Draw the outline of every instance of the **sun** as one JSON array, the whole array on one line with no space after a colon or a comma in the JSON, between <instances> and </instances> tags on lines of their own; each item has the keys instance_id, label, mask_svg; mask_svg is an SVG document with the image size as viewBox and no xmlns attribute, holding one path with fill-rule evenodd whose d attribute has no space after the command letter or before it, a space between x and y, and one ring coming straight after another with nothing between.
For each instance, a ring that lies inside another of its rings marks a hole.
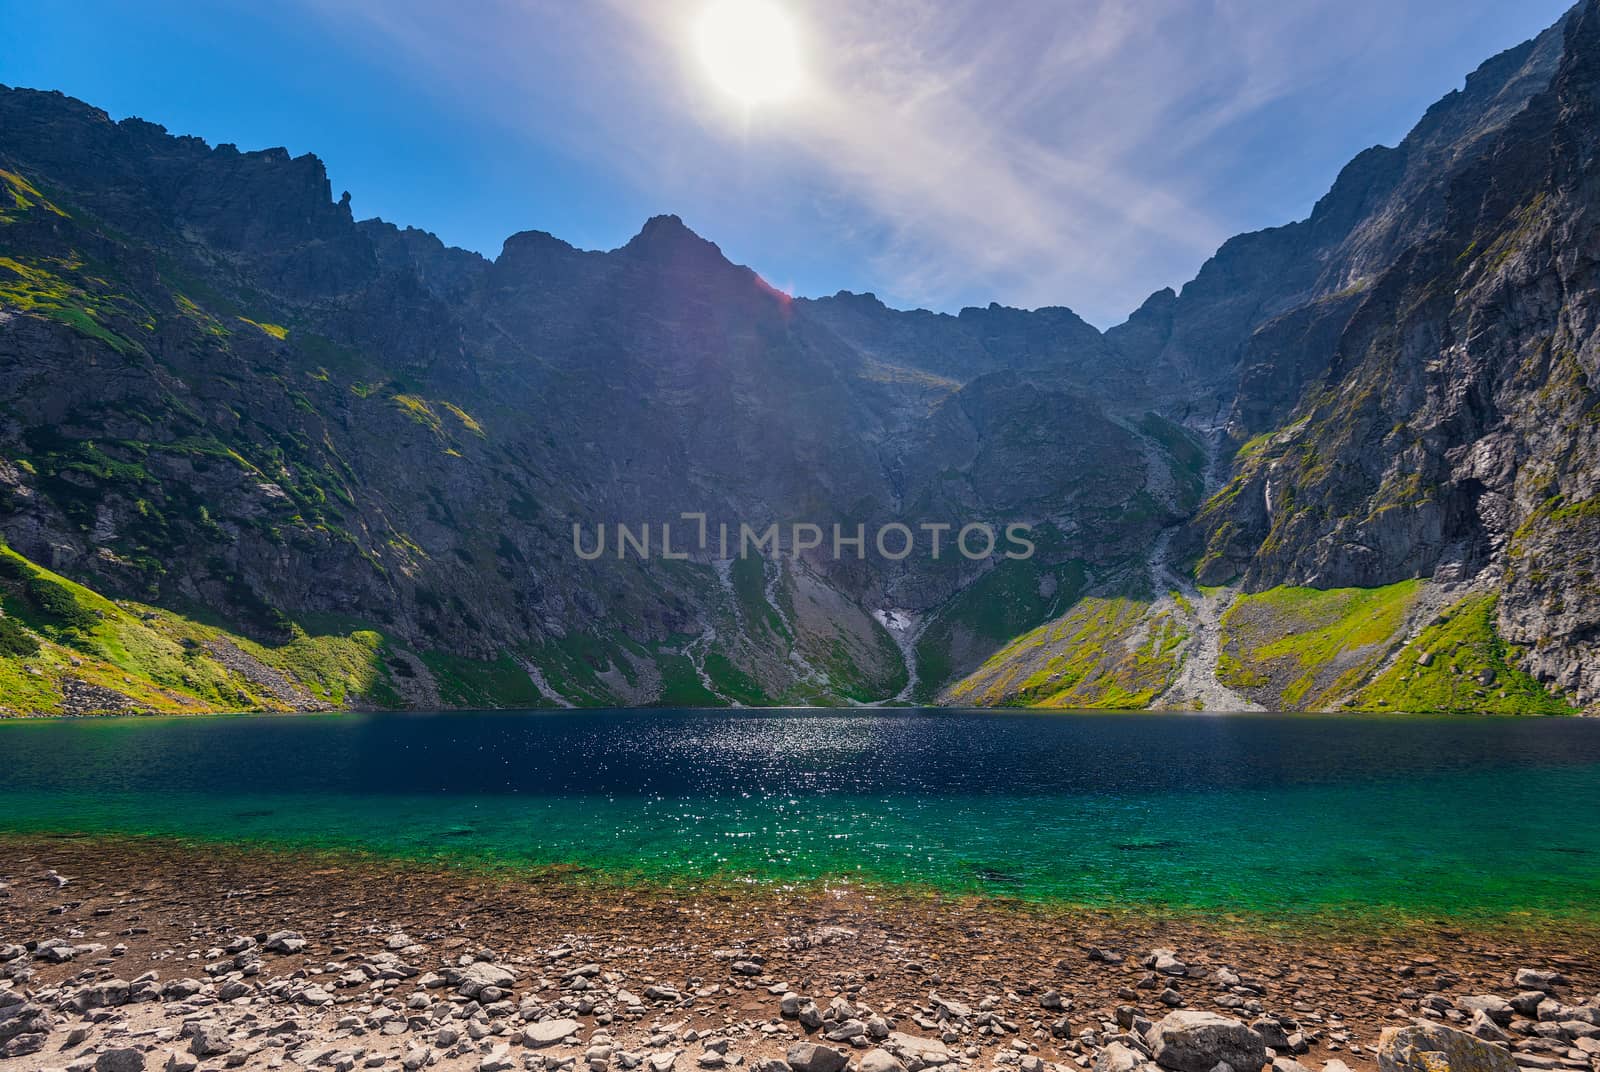
<instances>
[{"instance_id":1,"label":"sun","mask_svg":"<svg viewBox=\"0 0 1600 1072\"><path fill-rule=\"evenodd\" d=\"M782 101L795 95L801 84L800 47L794 24L780 6L768 0L715 0L702 13L695 28L695 50L707 77L722 92L749 109Z\"/></svg>"}]
</instances>

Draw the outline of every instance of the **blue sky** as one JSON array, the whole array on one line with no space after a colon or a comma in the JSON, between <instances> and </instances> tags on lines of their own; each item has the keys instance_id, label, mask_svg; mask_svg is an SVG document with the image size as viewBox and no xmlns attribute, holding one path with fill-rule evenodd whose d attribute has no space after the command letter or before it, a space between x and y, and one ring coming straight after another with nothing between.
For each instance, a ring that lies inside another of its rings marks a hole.
<instances>
[{"instance_id":1,"label":"blue sky","mask_svg":"<svg viewBox=\"0 0 1600 1072\"><path fill-rule=\"evenodd\" d=\"M965 304L1068 305L1100 327L1121 321L1152 290L1185 282L1224 237L1305 216L1345 161L1367 145L1395 143L1431 103L1490 55L1533 35L1560 17L1566 0L802 0L779 0L797 29L806 90L770 108L742 109L716 93L693 57L692 28L708 0L500 0L423 4L399 0L280 0L274 4L0 0L0 24L28 29L0 37L0 83L65 90L121 118L132 114L216 142L314 152L326 162L335 194L350 189L356 213L421 227L492 257L511 232L544 229L587 249L622 245L649 215L670 211L777 285L805 295L872 290L894 305L954 310Z\"/></svg>"}]
</instances>

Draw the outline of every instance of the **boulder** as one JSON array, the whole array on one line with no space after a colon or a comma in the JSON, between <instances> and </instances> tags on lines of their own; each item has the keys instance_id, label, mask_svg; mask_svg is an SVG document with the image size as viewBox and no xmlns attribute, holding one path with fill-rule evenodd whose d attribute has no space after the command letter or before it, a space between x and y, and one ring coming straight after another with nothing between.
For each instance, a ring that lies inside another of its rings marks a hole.
<instances>
[{"instance_id":1,"label":"boulder","mask_svg":"<svg viewBox=\"0 0 1600 1072\"><path fill-rule=\"evenodd\" d=\"M263 948L268 952L283 954L291 954L298 953L304 950L307 944L306 940L297 932L286 930L281 930L267 935Z\"/></svg>"},{"instance_id":2,"label":"boulder","mask_svg":"<svg viewBox=\"0 0 1600 1072\"><path fill-rule=\"evenodd\" d=\"M1171 949L1156 949L1143 962L1144 966L1164 974L1182 976L1187 974L1187 966Z\"/></svg>"},{"instance_id":3,"label":"boulder","mask_svg":"<svg viewBox=\"0 0 1600 1072\"><path fill-rule=\"evenodd\" d=\"M1096 1055L1093 1065L1093 1072L1134 1072L1148 1064L1147 1058L1135 1050L1121 1043L1113 1042L1106 1046Z\"/></svg>"},{"instance_id":4,"label":"boulder","mask_svg":"<svg viewBox=\"0 0 1600 1072\"><path fill-rule=\"evenodd\" d=\"M1265 1043L1261 1036L1241 1021L1209 1012L1177 1011L1167 1015L1149 1030L1146 1039L1156 1063L1175 1072L1211 1072L1219 1062L1227 1063L1235 1072L1260 1072L1268 1060Z\"/></svg>"},{"instance_id":5,"label":"boulder","mask_svg":"<svg viewBox=\"0 0 1600 1072\"><path fill-rule=\"evenodd\" d=\"M1472 995L1461 997L1455 1000L1455 1005L1469 1015L1480 1011L1491 1020L1503 1026L1509 1023L1515 1013L1511 1004L1503 998L1493 995Z\"/></svg>"},{"instance_id":6,"label":"boulder","mask_svg":"<svg viewBox=\"0 0 1600 1072\"><path fill-rule=\"evenodd\" d=\"M457 989L463 996L471 998L476 997L487 987L505 991L514 985L516 976L510 969L488 962L476 962L463 970Z\"/></svg>"},{"instance_id":7,"label":"boulder","mask_svg":"<svg viewBox=\"0 0 1600 1072\"><path fill-rule=\"evenodd\" d=\"M1490 1042L1508 1043L1512 1042L1511 1036L1497 1023L1488 1016L1482 1009L1472 1012L1472 1018L1467 1029L1474 1037Z\"/></svg>"},{"instance_id":8,"label":"boulder","mask_svg":"<svg viewBox=\"0 0 1600 1072\"><path fill-rule=\"evenodd\" d=\"M83 986L66 1004L72 1010L80 1013L97 1008L121 1006L129 1002L131 994L131 984L125 979L113 979L102 982Z\"/></svg>"},{"instance_id":9,"label":"boulder","mask_svg":"<svg viewBox=\"0 0 1600 1072\"><path fill-rule=\"evenodd\" d=\"M901 1032L892 1032L886 1042L887 1048L896 1053L913 1068L944 1065L953 1059L950 1053L942 1041L908 1034Z\"/></svg>"},{"instance_id":10,"label":"boulder","mask_svg":"<svg viewBox=\"0 0 1600 1072\"><path fill-rule=\"evenodd\" d=\"M1377 1054L1380 1072L1517 1072L1518 1067L1509 1050L1481 1040L1465 1032L1436 1023L1418 1021L1411 1025L1386 1028L1380 1037Z\"/></svg>"},{"instance_id":11,"label":"boulder","mask_svg":"<svg viewBox=\"0 0 1600 1072\"><path fill-rule=\"evenodd\" d=\"M1567 984L1566 978L1557 972L1536 970L1524 968L1517 971L1515 977L1515 983L1518 987L1528 990L1536 990L1548 993L1553 992L1556 986Z\"/></svg>"},{"instance_id":12,"label":"boulder","mask_svg":"<svg viewBox=\"0 0 1600 1072\"><path fill-rule=\"evenodd\" d=\"M1263 1017L1251 1023L1250 1028L1258 1034L1269 1048L1277 1050L1289 1050L1290 1046L1288 1033L1278 1020L1270 1017Z\"/></svg>"},{"instance_id":13,"label":"boulder","mask_svg":"<svg viewBox=\"0 0 1600 1072\"><path fill-rule=\"evenodd\" d=\"M145 1055L139 1049L127 1048L119 1048L103 1052L96 1060L94 1066L95 1072L144 1072L146 1065Z\"/></svg>"},{"instance_id":14,"label":"boulder","mask_svg":"<svg viewBox=\"0 0 1600 1072\"><path fill-rule=\"evenodd\" d=\"M194 1026L190 1043L190 1052L197 1057L203 1058L229 1052L233 1048L226 1029L218 1024L201 1024Z\"/></svg>"},{"instance_id":15,"label":"boulder","mask_svg":"<svg viewBox=\"0 0 1600 1072\"><path fill-rule=\"evenodd\" d=\"M523 1044L530 1047L541 1048L557 1044L579 1031L581 1026L577 1020L563 1018L528 1025L523 1032Z\"/></svg>"},{"instance_id":16,"label":"boulder","mask_svg":"<svg viewBox=\"0 0 1600 1072\"><path fill-rule=\"evenodd\" d=\"M34 1053L41 1049L53 1026L53 1020L45 1008L23 999L22 995L14 991L2 991L0 995L0 1056L13 1057Z\"/></svg>"},{"instance_id":17,"label":"boulder","mask_svg":"<svg viewBox=\"0 0 1600 1072\"><path fill-rule=\"evenodd\" d=\"M795 1072L843 1072L849 1062L848 1055L842 1051L810 1043L801 1042L790 1047L786 1055L787 1062Z\"/></svg>"},{"instance_id":18,"label":"boulder","mask_svg":"<svg viewBox=\"0 0 1600 1072\"><path fill-rule=\"evenodd\" d=\"M884 1049L875 1048L862 1057L860 1064L860 1072L905 1072L905 1068L897 1058Z\"/></svg>"}]
</instances>

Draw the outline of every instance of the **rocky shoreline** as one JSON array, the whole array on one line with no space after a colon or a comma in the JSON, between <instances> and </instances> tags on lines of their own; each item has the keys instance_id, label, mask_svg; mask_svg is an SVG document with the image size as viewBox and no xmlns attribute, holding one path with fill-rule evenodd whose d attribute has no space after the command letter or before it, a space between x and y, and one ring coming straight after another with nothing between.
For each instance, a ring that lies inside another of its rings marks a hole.
<instances>
[{"instance_id":1,"label":"rocky shoreline","mask_svg":"<svg viewBox=\"0 0 1600 1072\"><path fill-rule=\"evenodd\" d=\"M0 1059L7 1070L418 1069L557 1072L926 1072L1262 1072L1446 1072L1600 1070L1600 943L1593 934L1547 928L1483 932L1442 925L1399 929L1247 926L1231 921L1041 908L853 887L690 891L614 887L555 873L500 875L384 862L136 841L0 838Z\"/></svg>"}]
</instances>

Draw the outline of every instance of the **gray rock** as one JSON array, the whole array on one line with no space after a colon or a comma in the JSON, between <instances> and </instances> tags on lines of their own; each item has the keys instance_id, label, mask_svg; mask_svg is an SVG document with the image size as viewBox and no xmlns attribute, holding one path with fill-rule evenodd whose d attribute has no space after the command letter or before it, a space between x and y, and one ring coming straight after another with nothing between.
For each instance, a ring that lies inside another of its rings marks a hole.
<instances>
[{"instance_id":1,"label":"gray rock","mask_svg":"<svg viewBox=\"0 0 1600 1072\"><path fill-rule=\"evenodd\" d=\"M1512 1037L1502 1027L1488 1016L1482 1009L1472 1012L1472 1018L1467 1029L1474 1037L1491 1042L1510 1043Z\"/></svg>"},{"instance_id":2,"label":"gray rock","mask_svg":"<svg viewBox=\"0 0 1600 1072\"><path fill-rule=\"evenodd\" d=\"M196 1056L202 1058L230 1052L233 1048L226 1029L218 1024L200 1024L193 1027L189 1050Z\"/></svg>"},{"instance_id":3,"label":"gray rock","mask_svg":"<svg viewBox=\"0 0 1600 1072\"><path fill-rule=\"evenodd\" d=\"M82 1012L97 1008L122 1006L129 1002L131 994L131 984L125 979L112 979L82 987L66 1005L75 1011Z\"/></svg>"},{"instance_id":4,"label":"gray rock","mask_svg":"<svg viewBox=\"0 0 1600 1072\"><path fill-rule=\"evenodd\" d=\"M1144 959L1144 966L1164 974L1182 976L1187 974L1187 965L1178 957L1174 951L1167 949L1157 949Z\"/></svg>"},{"instance_id":5,"label":"gray rock","mask_svg":"<svg viewBox=\"0 0 1600 1072\"><path fill-rule=\"evenodd\" d=\"M559 1019L527 1025L523 1031L523 1044L531 1047L541 1048L557 1044L578 1032L582 1028L578 1021L571 1019Z\"/></svg>"},{"instance_id":6,"label":"gray rock","mask_svg":"<svg viewBox=\"0 0 1600 1072\"><path fill-rule=\"evenodd\" d=\"M95 1072L144 1072L146 1061L144 1053L139 1050L131 1048L109 1050L99 1055L94 1066Z\"/></svg>"},{"instance_id":7,"label":"gray rock","mask_svg":"<svg viewBox=\"0 0 1600 1072\"><path fill-rule=\"evenodd\" d=\"M1454 1005L1470 1015L1480 1011L1496 1023L1502 1025L1508 1024L1515 1012L1511 1004L1503 998L1493 995L1472 995L1457 998Z\"/></svg>"},{"instance_id":8,"label":"gray rock","mask_svg":"<svg viewBox=\"0 0 1600 1072\"><path fill-rule=\"evenodd\" d=\"M790 1047L786 1055L787 1062L795 1072L843 1072L849 1062L848 1055L839 1050L810 1043L800 1042Z\"/></svg>"},{"instance_id":9,"label":"gray rock","mask_svg":"<svg viewBox=\"0 0 1600 1072\"><path fill-rule=\"evenodd\" d=\"M516 978L515 973L509 969L493 963L479 961L463 970L456 990L465 997L476 997L487 988L506 990L513 986Z\"/></svg>"},{"instance_id":10,"label":"gray rock","mask_svg":"<svg viewBox=\"0 0 1600 1072\"><path fill-rule=\"evenodd\" d=\"M1263 1017L1251 1023L1250 1028L1258 1034L1269 1048L1277 1050L1288 1050L1290 1046L1288 1034L1284 1027L1277 1020L1270 1017Z\"/></svg>"},{"instance_id":11,"label":"gray rock","mask_svg":"<svg viewBox=\"0 0 1600 1072\"><path fill-rule=\"evenodd\" d=\"M1480 1040L1465 1032L1427 1021L1418 1021L1412 1025L1386 1028L1380 1037L1377 1054L1380 1072L1517 1072L1517 1063L1506 1049Z\"/></svg>"},{"instance_id":12,"label":"gray rock","mask_svg":"<svg viewBox=\"0 0 1600 1072\"><path fill-rule=\"evenodd\" d=\"M913 1068L944 1065L952 1061L952 1056L944 1043L939 1040L916 1036L901 1032L892 1032L886 1041L886 1047L897 1054Z\"/></svg>"},{"instance_id":13,"label":"gray rock","mask_svg":"<svg viewBox=\"0 0 1600 1072\"><path fill-rule=\"evenodd\" d=\"M897 1058L884 1049L876 1048L869 1051L860 1061L860 1072L905 1072L905 1068Z\"/></svg>"},{"instance_id":14,"label":"gray rock","mask_svg":"<svg viewBox=\"0 0 1600 1072\"><path fill-rule=\"evenodd\" d=\"M38 943L33 954L34 959L58 964L70 961L77 955L76 947L61 939L51 939Z\"/></svg>"},{"instance_id":15,"label":"gray rock","mask_svg":"<svg viewBox=\"0 0 1600 1072\"><path fill-rule=\"evenodd\" d=\"M509 1045L501 1044L493 1047L491 1051L480 1060L479 1067L479 1072L509 1072L516 1067L515 1062L511 1059Z\"/></svg>"},{"instance_id":16,"label":"gray rock","mask_svg":"<svg viewBox=\"0 0 1600 1072\"><path fill-rule=\"evenodd\" d=\"M306 940L297 932L288 930L281 930L268 935L263 947L268 952L283 954L291 954L298 953L304 950L307 944Z\"/></svg>"},{"instance_id":17,"label":"gray rock","mask_svg":"<svg viewBox=\"0 0 1600 1072\"><path fill-rule=\"evenodd\" d=\"M43 1049L49 1038L48 1032L21 1032L0 1043L0 1058L13 1058L36 1053Z\"/></svg>"},{"instance_id":18,"label":"gray rock","mask_svg":"<svg viewBox=\"0 0 1600 1072\"><path fill-rule=\"evenodd\" d=\"M218 1000L225 1002L230 1002L249 995L252 991L251 985L241 980L234 979L223 983L218 992Z\"/></svg>"},{"instance_id":19,"label":"gray rock","mask_svg":"<svg viewBox=\"0 0 1600 1072\"><path fill-rule=\"evenodd\" d=\"M1557 972L1546 971L1524 968L1517 971L1515 977L1515 985L1527 990L1537 990L1549 993L1553 992L1556 986L1567 984L1566 978Z\"/></svg>"},{"instance_id":20,"label":"gray rock","mask_svg":"<svg viewBox=\"0 0 1600 1072\"><path fill-rule=\"evenodd\" d=\"M1175 1072L1211 1072L1219 1062L1225 1062L1237 1072L1259 1072L1267 1062L1266 1046L1262 1037L1241 1021L1209 1012L1178 1011L1169 1014L1151 1028L1146 1039L1156 1063Z\"/></svg>"},{"instance_id":21,"label":"gray rock","mask_svg":"<svg viewBox=\"0 0 1600 1072\"><path fill-rule=\"evenodd\" d=\"M38 1051L55 1024L48 1011L41 1006L23 999L22 995L12 991L0 992L6 1001L0 1005L0 1047L5 1047L5 1056L18 1056Z\"/></svg>"},{"instance_id":22,"label":"gray rock","mask_svg":"<svg viewBox=\"0 0 1600 1072\"><path fill-rule=\"evenodd\" d=\"M204 990L206 984L191 978L185 978L177 980L170 980L161 987L160 995L163 1000L185 1000Z\"/></svg>"},{"instance_id":23,"label":"gray rock","mask_svg":"<svg viewBox=\"0 0 1600 1072\"><path fill-rule=\"evenodd\" d=\"M1148 1064L1147 1057L1128 1046L1118 1042L1113 1042L1103 1048L1095 1057L1093 1064L1093 1072L1134 1072Z\"/></svg>"}]
</instances>

